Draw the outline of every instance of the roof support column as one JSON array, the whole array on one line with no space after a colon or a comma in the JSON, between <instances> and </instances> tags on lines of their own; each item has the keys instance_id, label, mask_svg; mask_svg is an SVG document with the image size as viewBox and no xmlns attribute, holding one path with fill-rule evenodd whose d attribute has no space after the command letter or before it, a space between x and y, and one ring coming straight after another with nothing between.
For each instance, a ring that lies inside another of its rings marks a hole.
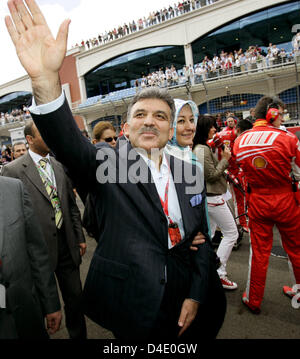
<instances>
[{"instance_id":1,"label":"roof support column","mask_svg":"<svg viewBox=\"0 0 300 359\"><path fill-rule=\"evenodd\" d=\"M87 99L86 88L84 76L80 76L79 79L79 86L80 90L81 102L83 102Z\"/></svg>"},{"instance_id":2,"label":"roof support column","mask_svg":"<svg viewBox=\"0 0 300 359\"><path fill-rule=\"evenodd\" d=\"M189 44L184 45L185 63L187 65L192 65L192 66L194 65L193 61L193 57L192 46L189 42Z\"/></svg>"}]
</instances>

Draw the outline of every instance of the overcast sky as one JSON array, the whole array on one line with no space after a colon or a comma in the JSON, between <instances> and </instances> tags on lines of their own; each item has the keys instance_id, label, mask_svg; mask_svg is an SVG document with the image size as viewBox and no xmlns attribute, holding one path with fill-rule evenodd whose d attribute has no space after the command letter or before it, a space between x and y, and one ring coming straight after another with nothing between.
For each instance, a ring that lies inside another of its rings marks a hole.
<instances>
[{"instance_id":1,"label":"overcast sky","mask_svg":"<svg viewBox=\"0 0 300 359\"><path fill-rule=\"evenodd\" d=\"M68 48L71 48L74 44L98 35L106 30L108 31L119 25L130 22L144 16L147 17L150 11L154 11L174 4L174 0L75 0L37 0L46 18L46 19L55 38L60 25L64 19L70 18L71 21L68 44ZM13 80L26 74L19 63L14 48L7 31L4 21L4 17L9 14L6 0L0 0L0 12L1 16L0 27L1 50L0 61L0 84Z\"/></svg>"}]
</instances>

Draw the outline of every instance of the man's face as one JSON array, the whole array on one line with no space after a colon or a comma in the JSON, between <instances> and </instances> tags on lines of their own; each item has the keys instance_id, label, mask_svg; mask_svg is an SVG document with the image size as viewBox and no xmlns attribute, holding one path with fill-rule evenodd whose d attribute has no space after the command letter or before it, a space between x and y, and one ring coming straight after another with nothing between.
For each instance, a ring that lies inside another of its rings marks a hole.
<instances>
[{"instance_id":1,"label":"man's face","mask_svg":"<svg viewBox=\"0 0 300 359\"><path fill-rule=\"evenodd\" d=\"M171 109L165 101L158 99L143 99L134 104L131 110L129 121L124 126L125 135L130 138L130 141L133 147L143 148L145 150L149 153L155 148L162 149L172 137L174 132L172 128L170 128L171 114Z\"/></svg>"},{"instance_id":2,"label":"man's face","mask_svg":"<svg viewBox=\"0 0 300 359\"><path fill-rule=\"evenodd\" d=\"M280 127L284 121L284 109L281 107L279 107L279 116L276 120L272 122L272 125L277 128L281 128Z\"/></svg>"},{"instance_id":3,"label":"man's face","mask_svg":"<svg viewBox=\"0 0 300 359\"><path fill-rule=\"evenodd\" d=\"M27 141L29 145L29 148L34 152L42 156L43 156L47 155L50 151L50 150L45 143L42 138L38 130L35 125L34 123L32 128L33 136L26 136Z\"/></svg>"},{"instance_id":4,"label":"man's face","mask_svg":"<svg viewBox=\"0 0 300 359\"><path fill-rule=\"evenodd\" d=\"M13 153L14 159L16 159L20 157L26 153L27 151L25 144L17 144L19 145L14 145L14 149Z\"/></svg>"},{"instance_id":5,"label":"man's face","mask_svg":"<svg viewBox=\"0 0 300 359\"><path fill-rule=\"evenodd\" d=\"M235 126L235 122L233 118L231 117L230 116L227 120L227 126L230 128L234 128Z\"/></svg>"}]
</instances>

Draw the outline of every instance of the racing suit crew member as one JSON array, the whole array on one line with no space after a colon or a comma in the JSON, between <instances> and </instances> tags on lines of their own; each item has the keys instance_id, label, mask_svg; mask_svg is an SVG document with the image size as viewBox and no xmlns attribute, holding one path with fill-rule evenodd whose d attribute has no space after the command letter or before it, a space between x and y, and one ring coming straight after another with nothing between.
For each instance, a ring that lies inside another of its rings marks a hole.
<instances>
[{"instance_id":1,"label":"racing suit crew member","mask_svg":"<svg viewBox=\"0 0 300 359\"><path fill-rule=\"evenodd\" d=\"M242 301L253 313L259 313L263 297L269 258L271 252L273 239L273 226L276 225L282 238L282 244L291 261L296 283L300 285L300 207L293 190L291 174L292 172L296 180L300 180L300 143L296 136L279 128L283 119L284 104L279 99L265 96L258 103L256 107L256 120L252 129L243 133L234 143L234 152L238 162L244 171L249 190L249 205L248 210L250 233L250 247L249 272L246 290L243 294Z\"/></svg>"}]
</instances>

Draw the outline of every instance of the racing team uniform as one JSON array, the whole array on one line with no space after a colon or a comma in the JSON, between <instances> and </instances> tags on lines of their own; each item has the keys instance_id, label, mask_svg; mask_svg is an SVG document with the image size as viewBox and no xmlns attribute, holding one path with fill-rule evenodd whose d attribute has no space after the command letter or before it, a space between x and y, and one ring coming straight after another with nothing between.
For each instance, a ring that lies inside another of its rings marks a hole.
<instances>
[{"instance_id":1,"label":"racing team uniform","mask_svg":"<svg viewBox=\"0 0 300 359\"><path fill-rule=\"evenodd\" d=\"M290 173L293 172L296 180L300 180L300 144L296 136L286 131L274 127L265 120L256 120L253 129L244 132L235 140L234 150L237 160L244 172L249 187L248 202L248 210L250 234L250 251L248 279L245 298L249 307L255 310L260 308L263 297L269 258L271 252L273 239L273 226L276 225L281 235L283 247L290 259L297 284L300 284L300 206L296 199L296 194L293 189Z\"/></svg>"},{"instance_id":2,"label":"racing team uniform","mask_svg":"<svg viewBox=\"0 0 300 359\"><path fill-rule=\"evenodd\" d=\"M239 186L235 186L230 180L230 185L234 203L237 211L237 216L240 224L246 231L248 227L245 212L246 214L246 207L245 194L240 190L243 189L244 191L243 185L245 181L243 177L244 176L243 172L239 168L234 155L229 159L229 164L228 169L229 175L235 183L237 181ZM236 140L237 136L234 128L227 127L215 135L214 142L220 140L220 142L228 147L233 154L234 141ZM221 147L219 147L219 158L220 154ZM241 189L237 188L240 187Z\"/></svg>"}]
</instances>

